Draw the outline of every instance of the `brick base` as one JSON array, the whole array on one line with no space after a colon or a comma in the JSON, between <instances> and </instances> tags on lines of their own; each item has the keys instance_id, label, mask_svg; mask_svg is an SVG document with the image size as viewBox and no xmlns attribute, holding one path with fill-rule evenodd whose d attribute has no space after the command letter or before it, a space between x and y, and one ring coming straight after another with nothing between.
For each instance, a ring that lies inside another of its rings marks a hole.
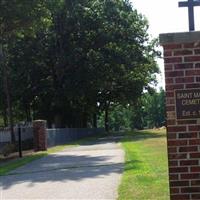
<instances>
[{"instance_id":1,"label":"brick base","mask_svg":"<svg viewBox=\"0 0 200 200\"><path fill-rule=\"evenodd\" d=\"M180 89L200 88L200 43L195 39L200 38L200 32L195 32L191 33L184 33L164 34L159 37L164 48L165 73L166 83L166 101L167 123L167 138L168 148L169 170L170 192L171 200L187 200L200 199L200 119L193 119L177 120L176 114L175 95L175 90Z\"/></svg>"}]
</instances>

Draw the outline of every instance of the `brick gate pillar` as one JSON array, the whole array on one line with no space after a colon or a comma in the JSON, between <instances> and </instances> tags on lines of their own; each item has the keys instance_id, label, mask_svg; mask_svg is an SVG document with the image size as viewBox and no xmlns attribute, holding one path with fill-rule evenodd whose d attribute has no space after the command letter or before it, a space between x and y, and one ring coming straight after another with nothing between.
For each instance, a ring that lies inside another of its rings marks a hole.
<instances>
[{"instance_id":1,"label":"brick gate pillar","mask_svg":"<svg viewBox=\"0 0 200 200\"><path fill-rule=\"evenodd\" d=\"M170 192L171 200L187 200L200 199L200 32L185 32L187 33L182 33L160 34L160 43L164 49L165 72L166 90L166 101L167 123L167 136L168 150L169 170Z\"/></svg>"},{"instance_id":2,"label":"brick gate pillar","mask_svg":"<svg viewBox=\"0 0 200 200\"><path fill-rule=\"evenodd\" d=\"M37 120L33 122L33 126L34 142L34 150L37 151L43 151L47 150L47 138L46 121L44 120Z\"/></svg>"}]
</instances>

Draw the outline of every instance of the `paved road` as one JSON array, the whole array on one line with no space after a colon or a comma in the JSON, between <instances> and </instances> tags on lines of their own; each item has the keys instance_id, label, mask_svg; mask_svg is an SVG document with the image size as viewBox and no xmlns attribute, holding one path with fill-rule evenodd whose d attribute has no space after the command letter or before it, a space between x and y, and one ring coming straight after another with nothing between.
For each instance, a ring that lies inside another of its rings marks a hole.
<instances>
[{"instance_id":1,"label":"paved road","mask_svg":"<svg viewBox=\"0 0 200 200\"><path fill-rule=\"evenodd\" d=\"M113 200L117 198L117 190L123 169L124 153L118 144L112 139L111 140L105 139L101 139L96 142L78 147L70 148L58 153L52 154L44 158L35 161L12 172L14 174L8 176L0 177L1 189L0 200L17 199L22 199L26 200L31 199L74 199L96 200L100 199L109 200Z\"/></svg>"}]
</instances>

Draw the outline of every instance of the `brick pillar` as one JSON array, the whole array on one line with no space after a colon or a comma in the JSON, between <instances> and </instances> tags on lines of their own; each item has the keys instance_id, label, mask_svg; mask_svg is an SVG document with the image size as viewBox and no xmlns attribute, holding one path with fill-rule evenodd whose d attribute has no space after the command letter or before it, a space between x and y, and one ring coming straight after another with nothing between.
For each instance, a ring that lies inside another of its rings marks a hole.
<instances>
[{"instance_id":1,"label":"brick pillar","mask_svg":"<svg viewBox=\"0 0 200 200\"><path fill-rule=\"evenodd\" d=\"M37 151L43 151L47 150L47 136L46 125L46 121L44 120L37 120L33 122L33 126L34 140L34 150Z\"/></svg>"},{"instance_id":2,"label":"brick pillar","mask_svg":"<svg viewBox=\"0 0 200 200\"><path fill-rule=\"evenodd\" d=\"M170 192L171 200L187 200L200 199L200 32L185 32L187 33L182 33L160 34L160 42L164 49L165 72L166 90L166 100L167 122L167 136L168 150L169 170Z\"/></svg>"}]
</instances>

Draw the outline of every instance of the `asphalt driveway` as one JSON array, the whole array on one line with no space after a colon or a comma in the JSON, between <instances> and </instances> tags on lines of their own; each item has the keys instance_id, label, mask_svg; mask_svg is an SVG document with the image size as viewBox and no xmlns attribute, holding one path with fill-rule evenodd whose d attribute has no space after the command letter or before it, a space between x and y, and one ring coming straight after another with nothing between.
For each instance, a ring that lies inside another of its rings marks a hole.
<instances>
[{"instance_id":1,"label":"asphalt driveway","mask_svg":"<svg viewBox=\"0 0 200 200\"><path fill-rule=\"evenodd\" d=\"M123 151L113 138L108 139L102 138L95 142L65 150L61 152L53 154L28 164L11 172L11 174L6 176L0 177L0 184L1 189L0 194L0 200L16 199L23 200L34 199L76 199L95 200L99 199L110 200L115 200L117 197L117 190L123 169L124 155Z\"/></svg>"}]
</instances>

